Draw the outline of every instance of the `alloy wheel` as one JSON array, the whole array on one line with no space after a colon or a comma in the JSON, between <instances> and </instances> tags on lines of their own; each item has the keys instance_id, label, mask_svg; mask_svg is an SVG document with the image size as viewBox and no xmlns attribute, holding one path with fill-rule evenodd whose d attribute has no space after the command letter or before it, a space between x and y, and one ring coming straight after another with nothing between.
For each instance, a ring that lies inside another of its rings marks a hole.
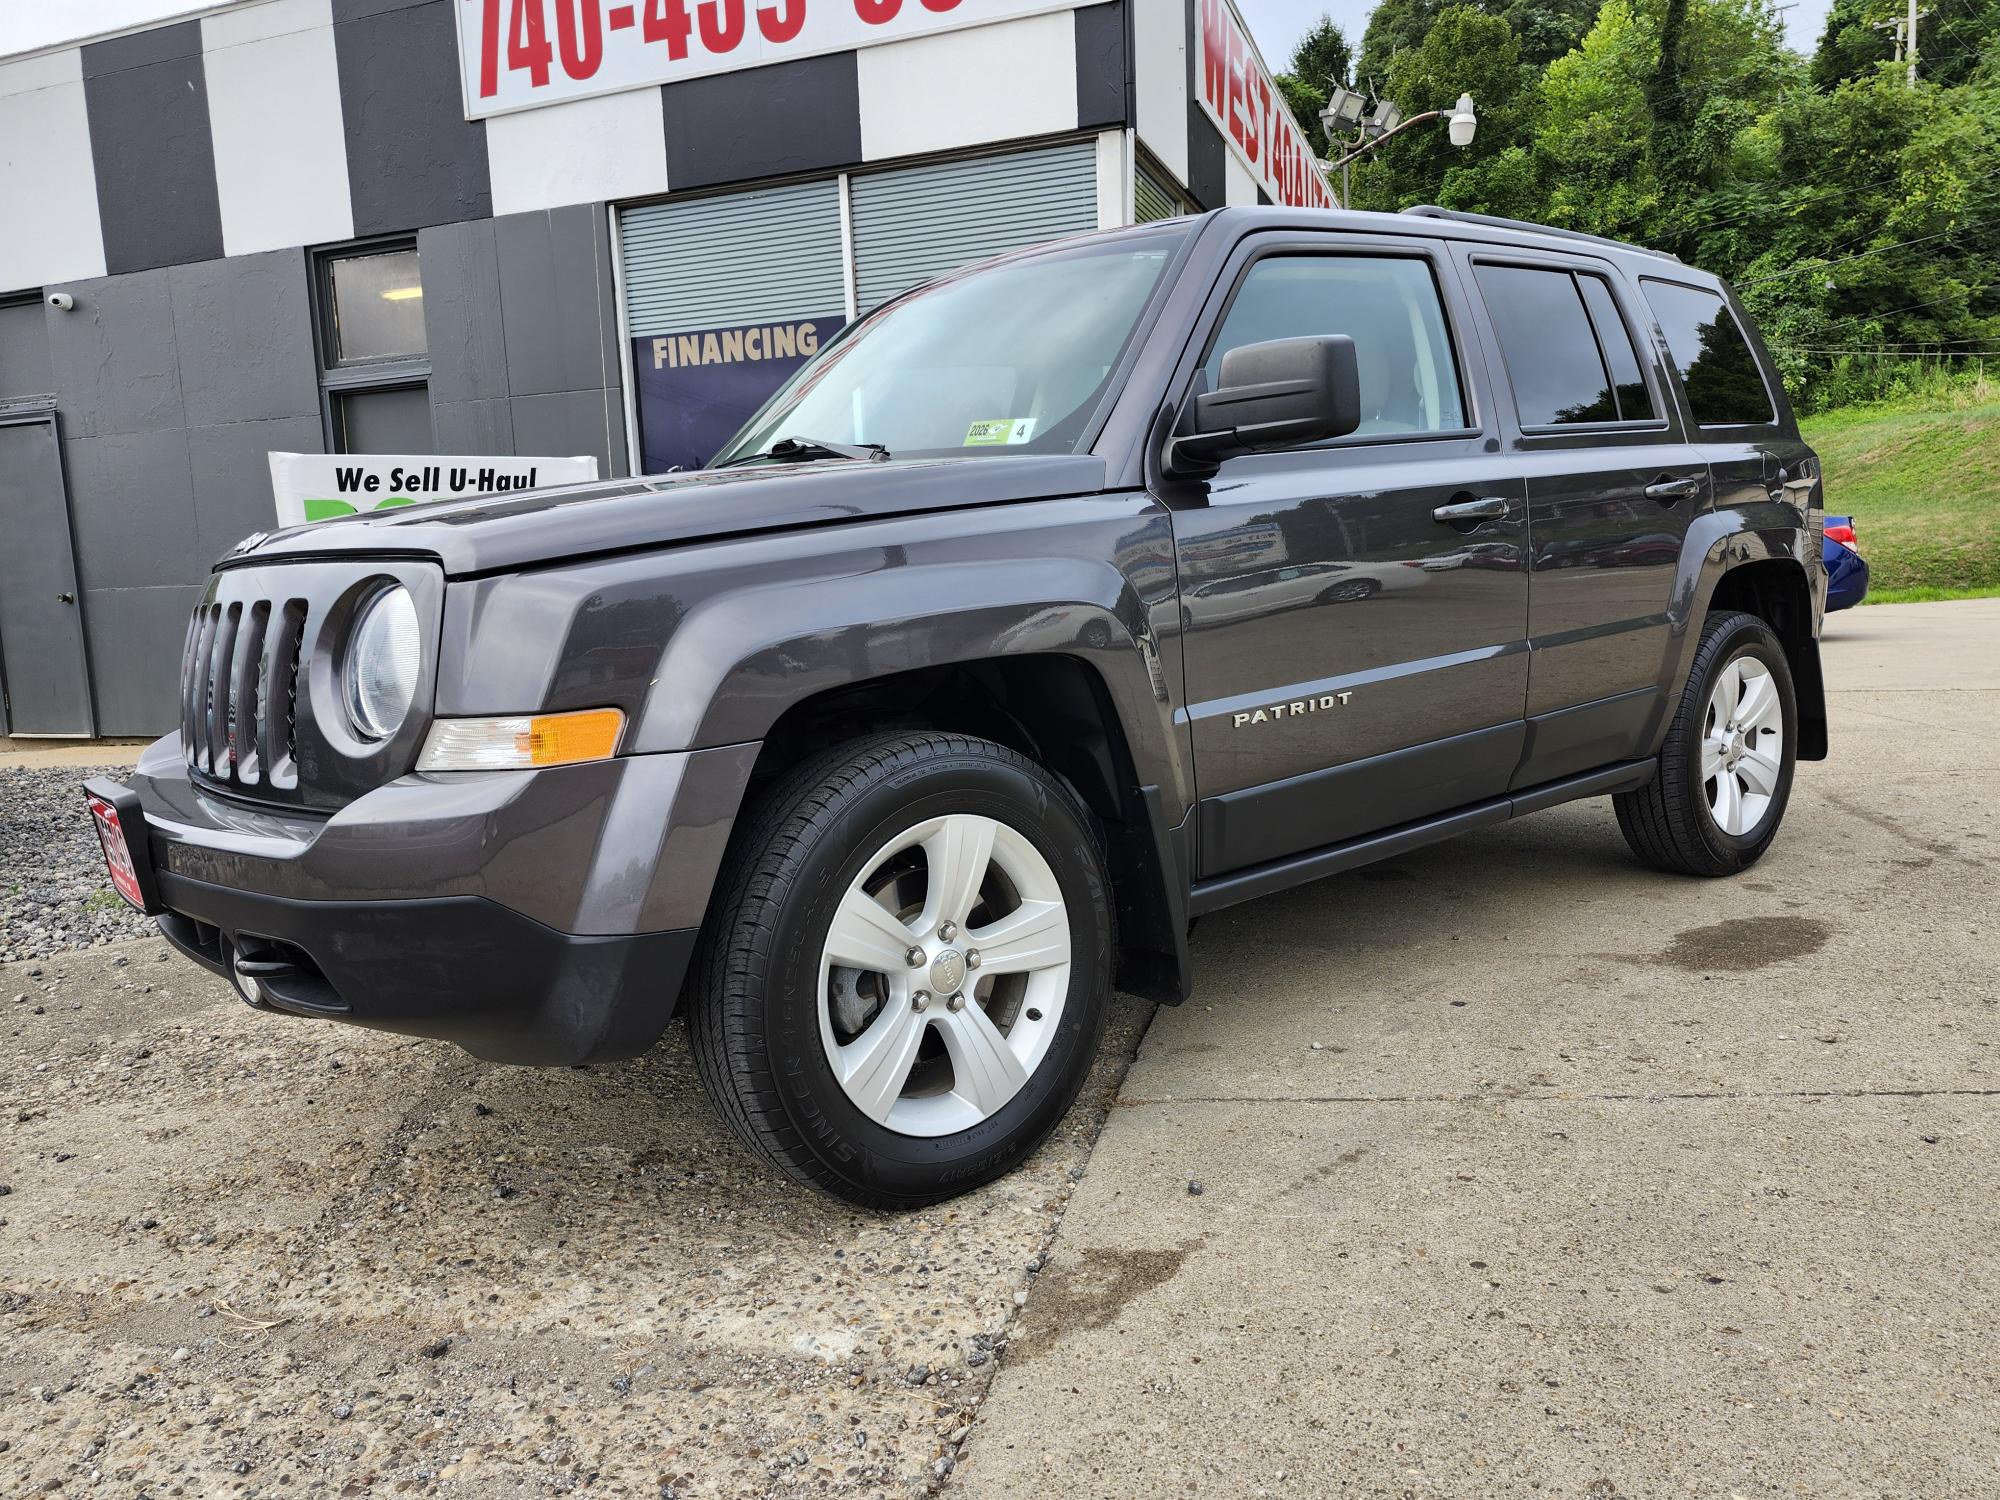
<instances>
[{"instance_id":1,"label":"alloy wheel","mask_svg":"<svg viewBox=\"0 0 2000 1500\"><path fill-rule=\"evenodd\" d=\"M1783 717L1780 693L1771 671L1756 656L1739 655L1724 665L1712 689L1706 715L1701 750L1701 776L1709 812L1717 827L1733 837L1745 837L1761 825L1779 785L1783 764Z\"/></svg>"},{"instance_id":2,"label":"alloy wheel","mask_svg":"<svg viewBox=\"0 0 2000 1500\"><path fill-rule=\"evenodd\" d=\"M1006 822L966 812L927 819L891 839L864 863L838 905L825 941L819 975L819 1023L827 1058L847 1097L869 1118L897 1133L933 1137L963 1131L993 1116L1019 1093L1050 1048L1071 986L1070 922L1055 871L1033 843Z\"/></svg>"}]
</instances>

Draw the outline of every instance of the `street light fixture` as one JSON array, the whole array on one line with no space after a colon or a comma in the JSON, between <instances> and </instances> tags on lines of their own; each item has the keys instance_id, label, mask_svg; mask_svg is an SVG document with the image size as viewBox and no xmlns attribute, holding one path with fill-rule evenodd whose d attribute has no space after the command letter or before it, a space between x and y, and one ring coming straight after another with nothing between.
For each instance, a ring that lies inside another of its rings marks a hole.
<instances>
[{"instance_id":1,"label":"street light fixture","mask_svg":"<svg viewBox=\"0 0 2000 1500\"><path fill-rule=\"evenodd\" d=\"M1477 122L1473 101L1469 93L1461 93L1448 119L1448 137L1452 145L1461 148L1470 145L1474 138Z\"/></svg>"},{"instance_id":2,"label":"street light fixture","mask_svg":"<svg viewBox=\"0 0 2000 1500\"><path fill-rule=\"evenodd\" d=\"M1329 137L1339 131L1353 128L1362 120L1367 108L1365 97L1358 92L1336 84L1329 93L1329 102L1319 118Z\"/></svg>"}]
</instances>

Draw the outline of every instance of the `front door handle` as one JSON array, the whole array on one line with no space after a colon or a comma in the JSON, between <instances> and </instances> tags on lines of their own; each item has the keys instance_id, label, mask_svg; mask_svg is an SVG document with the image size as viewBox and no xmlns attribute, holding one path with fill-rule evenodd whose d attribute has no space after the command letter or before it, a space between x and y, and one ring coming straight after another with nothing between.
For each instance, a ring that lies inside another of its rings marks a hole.
<instances>
[{"instance_id":1,"label":"front door handle","mask_svg":"<svg viewBox=\"0 0 2000 1500\"><path fill-rule=\"evenodd\" d=\"M1663 479L1646 486L1644 492L1648 498L1669 506L1683 499L1692 498L1700 493L1701 480L1694 476L1675 479Z\"/></svg>"},{"instance_id":2,"label":"front door handle","mask_svg":"<svg viewBox=\"0 0 2000 1500\"><path fill-rule=\"evenodd\" d=\"M1441 523L1455 525L1503 519L1508 514L1509 504L1504 497L1481 497L1446 504L1433 508L1433 519Z\"/></svg>"}]
</instances>

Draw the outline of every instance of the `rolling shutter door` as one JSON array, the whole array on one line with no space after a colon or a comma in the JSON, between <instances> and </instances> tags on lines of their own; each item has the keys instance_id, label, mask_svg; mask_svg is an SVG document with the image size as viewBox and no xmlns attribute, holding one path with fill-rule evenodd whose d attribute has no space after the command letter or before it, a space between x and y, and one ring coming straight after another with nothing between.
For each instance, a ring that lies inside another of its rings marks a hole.
<instances>
[{"instance_id":1,"label":"rolling shutter door","mask_svg":"<svg viewBox=\"0 0 2000 1500\"><path fill-rule=\"evenodd\" d=\"M620 214L630 336L652 336L786 318L843 317L845 306L838 182L825 180L681 202L670 201L627 209Z\"/></svg>"},{"instance_id":2,"label":"rolling shutter door","mask_svg":"<svg viewBox=\"0 0 2000 1500\"><path fill-rule=\"evenodd\" d=\"M991 255L1097 228L1096 143L1086 140L1012 154L853 176L851 186L858 307L862 312L928 278Z\"/></svg>"},{"instance_id":3,"label":"rolling shutter door","mask_svg":"<svg viewBox=\"0 0 2000 1500\"><path fill-rule=\"evenodd\" d=\"M1144 223L1177 217L1187 212L1178 200L1177 196L1144 167L1140 167L1135 174L1134 189L1135 222Z\"/></svg>"},{"instance_id":4,"label":"rolling shutter door","mask_svg":"<svg viewBox=\"0 0 2000 1500\"><path fill-rule=\"evenodd\" d=\"M788 376L845 322L846 299L839 185L830 179L718 196L657 203L621 210L619 221L640 451L637 466L643 473L695 467L707 462Z\"/></svg>"}]
</instances>

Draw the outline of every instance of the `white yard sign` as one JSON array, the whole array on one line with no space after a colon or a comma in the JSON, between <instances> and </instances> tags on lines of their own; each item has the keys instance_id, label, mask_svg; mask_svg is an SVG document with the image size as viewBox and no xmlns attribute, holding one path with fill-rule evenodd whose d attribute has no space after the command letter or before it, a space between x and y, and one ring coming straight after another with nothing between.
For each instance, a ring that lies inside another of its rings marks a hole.
<instances>
[{"instance_id":1,"label":"white yard sign","mask_svg":"<svg viewBox=\"0 0 2000 1500\"><path fill-rule=\"evenodd\" d=\"M556 457L393 455L329 455L273 452L268 455L279 526L289 527L370 510L400 507L428 501L481 496L593 480L599 475L595 456Z\"/></svg>"},{"instance_id":2,"label":"white yard sign","mask_svg":"<svg viewBox=\"0 0 2000 1500\"><path fill-rule=\"evenodd\" d=\"M1080 0L455 0L466 117L472 119L563 101L863 47L872 44L1036 14L1073 9Z\"/></svg>"}]
</instances>

